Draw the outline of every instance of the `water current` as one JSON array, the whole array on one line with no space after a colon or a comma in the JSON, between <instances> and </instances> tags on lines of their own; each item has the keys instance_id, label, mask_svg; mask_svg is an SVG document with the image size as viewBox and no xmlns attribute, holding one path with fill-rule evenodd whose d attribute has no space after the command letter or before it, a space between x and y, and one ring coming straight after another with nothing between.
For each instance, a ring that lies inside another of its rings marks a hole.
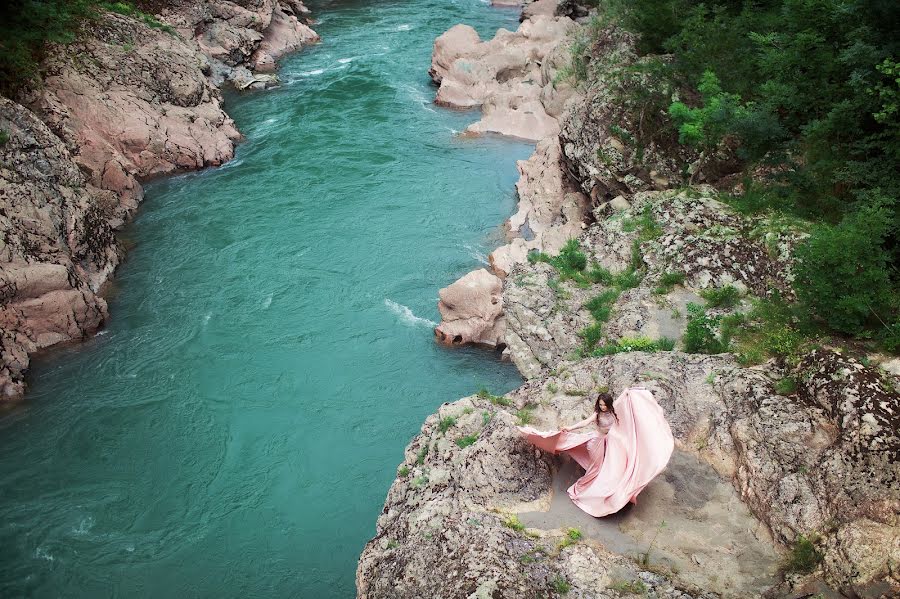
<instances>
[{"instance_id":1,"label":"water current","mask_svg":"<svg viewBox=\"0 0 900 599\"><path fill-rule=\"evenodd\" d=\"M246 137L227 166L150 183L139 215L122 234L129 250L109 296L111 317L101 334L84 344L55 350L34 360L26 401L0 415L0 597L353 597L356 560L374 525L407 443L435 408L484 387L502 393L520 384L516 369L485 350L441 348L432 339L438 289L481 264L497 240L499 224L514 210L515 160L529 156L530 145L496 139L463 139L456 135L478 116L436 108L427 72L433 38L459 21L473 24L484 37L517 25L517 10L492 8L480 0L397 0L381 2L324 0L310 2L323 42L283 60L278 89L227 96L227 108Z\"/></svg>"}]
</instances>

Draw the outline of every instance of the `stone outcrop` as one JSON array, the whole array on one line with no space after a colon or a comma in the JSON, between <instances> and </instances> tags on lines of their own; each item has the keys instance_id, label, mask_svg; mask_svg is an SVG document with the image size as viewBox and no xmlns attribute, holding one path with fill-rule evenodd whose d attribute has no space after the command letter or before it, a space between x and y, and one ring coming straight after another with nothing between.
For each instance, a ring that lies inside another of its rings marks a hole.
<instances>
[{"instance_id":1,"label":"stone outcrop","mask_svg":"<svg viewBox=\"0 0 900 599\"><path fill-rule=\"evenodd\" d=\"M59 342L82 338L99 327L107 314L105 301L97 295L98 288L118 262L117 244L109 224L117 205L115 194L102 191L88 183L64 143L28 109L5 98L0 98L0 129L8 135L8 140L0 146L0 223L3 235L0 251L0 336L2 340L2 366L0 370L0 399L19 398L24 390L23 375L29 364L28 354Z\"/></svg>"},{"instance_id":2,"label":"stone outcrop","mask_svg":"<svg viewBox=\"0 0 900 599\"><path fill-rule=\"evenodd\" d=\"M500 29L491 41L482 42L474 29L466 25L457 25L438 38L435 43L430 74L439 87L435 102L440 105L455 108L481 107L483 117L465 130L471 134L492 133L536 141L559 132L559 125L556 119L547 112L541 99L542 93L549 94L554 82L542 68L542 61L567 35L576 25L570 19L539 15L523 22L515 33Z\"/></svg>"},{"instance_id":3,"label":"stone outcrop","mask_svg":"<svg viewBox=\"0 0 900 599\"><path fill-rule=\"evenodd\" d=\"M493 251L489 257L492 268L500 277L505 277L515 264L527 262L527 254L533 250L555 254L559 252L568 240L579 236L582 232L585 216L589 211L588 198L571 184L563 169L560 145L557 137L549 137L538 143L534 154L526 161L519 161L517 165L520 177L516 185L519 200L516 213L507 221L507 232L512 239L510 243Z\"/></svg>"},{"instance_id":4,"label":"stone outcrop","mask_svg":"<svg viewBox=\"0 0 900 599\"><path fill-rule=\"evenodd\" d=\"M570 19L553 17L555 2L543 1L527 5L536 9L523 13L523 22L515 34L501 29L491 41L482 42L473 28L458 24L439 37L434 45L430 75L439 86L435 102L441 105L458 108L482 107L482 119L467 128L467 134L494 133L539 141L532 158L518 163L520 177L517 186L519 200L517 212L505 223L508 243L493 251L489 258L492 270L499 277L505 277L515 265L526 262L529 251L558 252L567 240L581 234L589 207L587 198L566 176L558 136L560 119L577 94L575 88L560 78L559 74L569 67L571 56L567 46L567 36L577 27ZM435 331L439 341L465 343L480 336L467 329L461 334L448 334L463 325L443 322ZM489 329L491 337L505 330L502 323ZM504 341L500 339L489 344L504 347Z\"/></svg>"},{"instance_id":5,"label":"stone outcrop","mask_svg":"<svg viewBox=\"0 0 900 599\"><path fill-rule=\"evenodd\" d=\"M228 79L240 88L262 87L277 80L271 73L279 56L319 40L306 23L307 10L299 0L182 0L167 3L158 17L104 13L79 40L69 45L50 48L42 65L43 81L14 102L0 98L0 128L9 138L0 148L3 159L0 198L4 243L0 261L3 361L0 371L0 392L4 398L21 397L29 353L64 341L80 339L97 329L107 316L105 301L97 293L120 261L113 232L132 216L143 196L141 181L154 177L221 164L232 158L240 133L224 111L219 85Z\"/></svg>"},{"instance_id":6,"label":"stone outcrop","mask_svg":"<svg viewBox=\"0 0 900 599\"><path fill-rule=\"evenodd\" d=\"M440 342L451 345L474 343L492 346L502 345L505 334L505 323L501 317L503 310L502 293L502 281L497 277L483 268L469 273L449 286L440 290L438 307L443 321L435 328L435 335Z\"/></svg>"},{"instance_id":7,"label":"stone outcrop","mask_svg":"<svg viewBox=\"0 0 900 599\"><path fill-rule=\"evenodd\" d=\"M775 217L748 217L732 211L709 184L684 188L685 183L715 182L730 169L726 152L712 160L675 147L664 137L645 130L656 116L624 103L622 86L644 83L651 96L653 81L618 69L637 62L629 36L613 29L596 32L588 89L563 109L560 139L541 140L534 157L520 163L519 209L506 225L513 240L490 256L495 272L504 277L502 303L506 350L528 381L503 398L484 393L440 407L409 445L378 522L376 537L366 545L358 566L357 585L360 597L612 597L631 592L651 597L807 597L811 596L890 597L900 595L900 384L892 361L882 370L829 347L805 351L792 366L776 359L757 367L742 367L733 356L627 351L610 356L582 358L582 331L595 321L585 304L616 285L600 344L614 344L634 337L681 339L689 303L703 304L702 291L730 286L749 296L792 298L792 251L805 232ZM637 383L648 388L663 406L676 438L677 450L666 471L640 497L637 506L610 519L585 519L577 534L566 536L580 514L567 511L564 490L577 468L535 450L518 436L513 425L528 421L545 430L579 420L592 411L590 396L600 390L617 391ZM565 235L576 236L591 268L610 273L587 281L566 280L552 264L526 261L528 250L558 248ZM454 28L436 49L431 75L442 84L483 43L470 31ZM800 538L812 539L821 558L809 574L782 574L782 558ZM448 87L446 98L476 99L485 87ZM583 16L578 2L563 2L562 13ZM675 273L680 284L664 284L664 275ZM789 393L779 384L788 378L797 384ZM558 48L545 54L544 65L551 63ZM723 315L729 310L709 307L710 315ZM737 309L747 311L750 301L741 299ZM653 518L669 520L666 532ZM634 274L627 284L613 280Z\"/></svg>"},{"instance_id":8,"label":"stone outcrop","mask_svg":"<svg viewBox=\"0 0 900 599\"><path fill-rule=\"evenodd\" d=\"M700 513L724 515L735 510L735 492L778 539L789 544L798 534L822 533L824 558L818 571L802 583L813 585L815 578L835 589L864 596L900 590L895 565L900 557L898 509L896 414L900 396L883 385L877 372L827 349L809 354L794 373L802 382L797 394L786 397L775 393L773 376L785 373L742 368L729 357L639 352L556 364L556 373L530 381L503 399L486 395L443 405L409 446L378 523L376 537L367 544L360 561L357 579L360 597L468 596L525 597L555 596L552 581L561 577L578 596L611 597L620 581L639 580L662 597L683 597L680 593L728 597L758 597L762 592L750 574L739 574L751 543L762 543L756 551L765 553L765 532L729 551L718 521L708 523L721 532L701 529L708 524L673 521L663 540L655 540L657 576L647 576L638 563L611 554L603 545L592 542L590 528L579 529L588 540L559 548L566 531L561 528L516 530L509 514L527 515L550 510L554 473L565 463L536 451L516 433L514 411L527 411L538 428L552 428L580 419L591 410L589 394L601 388L620 389L639 383L650 390L665 410L681 452L698 457L735 484L730 496L720 489L715 474L699 480L681 476L690 461L676 458L666 472L695 486L679 487L675 496L663 496L673 512L678 502L709 496ZM617 519L619 531L647 534L628 523L640 515L636 510ZM774 582L777 559L754 557L770 571L754 573ZM696 540L685 548L685 540L691 538L725 545L703 554Z\"/></svg>"}]
</instances>

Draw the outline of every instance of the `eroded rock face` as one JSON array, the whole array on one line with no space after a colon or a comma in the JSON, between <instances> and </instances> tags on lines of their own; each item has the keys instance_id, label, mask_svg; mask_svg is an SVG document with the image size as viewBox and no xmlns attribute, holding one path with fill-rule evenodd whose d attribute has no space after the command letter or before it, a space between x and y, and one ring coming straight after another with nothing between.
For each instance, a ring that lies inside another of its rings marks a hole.
<instances>
[{"instance_id":1,"label":"eroded rock face","mask_svg":"<svg viewBox=\"0 0 900 599\"><path fill-rule=\"evenodd\" d=\"M545 109L541 97L543 89L554 84L541 69L542 61L567 35L576 25L570 19L538 15L524 21L515 33L500 29L491 41L481 42L476 32L469 26L457 25L438 38L435 43L430 73L435 82L440 85L435 102L443 106L458 108L482 107L483 116L479 121L469 126L466 131L472 134L493 133L536 141L559 132L559 123Z\"/></svg>"},{"instance_id":2,"label":"eroded rock face","mask_svg":"<svg viewBox=\"0 0 900 599\"><path fill-rule=\"evenodd\" d=\"M558 137L549 137L538 143L534 153L528 160L516 163L521 177L516 184L519 199L516 213L506 223L509 236L513 238L510 243L495 250L490 254L489 259L494 272L504 278L515 264L526 262L528 251L536 250L556 255L568 240L579 236L582 232L585 216L588 212L588 198L573 186L564 172Z\"/></svg>"},{"instance_id":3,"label":"eroded rock face","mask_svg":"<svg viewBox=\"0 0 900 599\"><path fill-rule=\"evenodd\" d=\"M616 582L639 580L660 597L687 599L693 595L683 593L664 577L640 570L631 560L613 555L594 543L578 543L556 550L566 531L529 529L530 536L504 525L505 514L544 508L550 503L552 460L523 441L514 427L514 416L486 400L472 397L445 406L426 420L421 432L407 448L404 463L390 490L374 537L365 547L357 571L357 592L360 599L440 597L444 598L489 597L515 599L562 596L562 590L568 588L568 596L610 598L620 595L609 587ZM442 433L440 423L443 418L455 418L454 424Z\"/></svg>"},{"instance_id":4,"label":"eroded rock face","mask_svg":"<svg viewBox=\"0 0 900 599\"><path fill-rule=\"evenodd\" d=\"M506 325L503 320L502 281L497 277L483 268L469 273L449 286L440 290L438 308L442 318L441 322L435 329L435 335L440 342L452 345L475 343L493 346L502 344Z\"/></svg>"},{"instance_id":5,"label":"eroded rock face","mask_svg":"<svg viewBox=\"0 0 900 599\"><path fill-rule=\"evenodd\" d=\"M23 375L29 364L28 354L59 342L81 338L98 328L106 316L106 302L95 293L118 262L117 244L108 221L118 205L115 196L88 184L63 142L29 110L5 98L0 98L0 128L10 137L0 148L0 226L4 235L0 247L0 324L3 362L0 371L0 399L19 398L24 390Z\"/></svg>"},{"instance_id":6,"label":"eroded rock face","mask_svg":"<svg viewBox=\"0 0 900 599\"><path fill-rule=\"evenodd\" d=\"M234 145L240 136L232 121L223 110L219 91L206 79L195 49L180 38L121 15L106 14L93 31L93 35L49 59L43 85L30 106L67 144L78 166L88 174L88 181L94 186L115 192L120 198L115 224L121 224L136 208L142 197L141 179L223 163L232 157Z\"/></svg>"},{"instance_id":7,"label":"eroded rock face","mask_svg":"<svg viewBox=\"0 0 900 599\"><path fill-rule=\"evenodd\" d=\"M896 592L900 585L891 569L898 558L898 464L880 449L895 447L896 436L883 419L885 406L896 410L900 396L880 385L877 372L825 349L809 354L794 374L806 377L798 395L786 397L775 394L774 381L765 371L738 367L731 357L638 352L557 364L554 375L530 381L501 400L473 397L442 406L407 448L404 463L388 495L376 536L366 547L360 561L357 582L361 597L469 597L481 589L500 597L553 597L549 582L560 575L578 592L575 596L606 597L612 582L641 578L639 566L588 542L553 551L563 530L531 528L527 535L504 526L505 513L534 513L550 509L551 474L560 463L526 444L515 431L512 411L528 408L537 427L551 429L580 419L592 411L590 394L600 388L619 390L636 384L649 388L664 409L681 452L697 456L731 479L752 512L782 540L817 531L827 535L820 575L835 588L863 591L873 580ZM675 596L697 584L706 592L725 597L753 597L759 593L730 584L730 571L709 571L710 562L686 559L678 572L652 579L658 596ZM685 550L674 537L660 542L660 552ZM726 512L732 500L717 491L708 501L719 501ZM713 490L701 487L678 490L695 498ZM630 529L626 514L618 527L629 534L641 532ZM767 561L770 572L752 573L774 577L776 560ZM876 411L876 428L860 433ZM725 555L722 568L739 568ZM709 478L691 484L714 484Z\"/></svg>"},{"instance_id":8,"label":"eroded rock face","mask_svg":"<svg viewBox=\"0 0 900 599\"><path fill-rule=\"evenodd\" d=\"M0 197L5 240L0 248L0 331L3 347L0 392L4 398L21 397L29 353L64 341L81 338L95 330L106 317L106 303L96 295L119 261L113 232L133 214L143 196L141 181L150 177L221 164L231 158L240 134L223 109L218 84L228 77L239 87L258 87L275 80L273 75L250 72L272 71L279 56L319 39L305 23L308 11L299 0L179 0L167 3L154 28L140 19L105 12L77 43L50 49L42 67L44 80L21 98L22 106L0 97L0 128L11 137L0 149L3 158Z\"/></svg>"}]
</instances>

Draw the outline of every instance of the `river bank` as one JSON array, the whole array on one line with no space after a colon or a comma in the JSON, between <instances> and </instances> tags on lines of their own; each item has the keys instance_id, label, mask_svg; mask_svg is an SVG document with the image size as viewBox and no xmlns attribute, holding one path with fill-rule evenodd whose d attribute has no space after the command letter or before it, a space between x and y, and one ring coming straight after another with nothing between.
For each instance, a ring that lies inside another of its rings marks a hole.
<instances>
[{"instance_id":1,"label":"river bank","mask_svg":"<svg viewBox=\"0 0 900 599\"><path fill-rule=\"evenodd\" d=\"M479 264L495 244L497 225L514 210L515 161L529 156L530 146L503 140L458 138L474 115L438 110L431 103L428 53L436 36L458 21L475 22L482 37L517 24L516 11L494 11L479 1L310 2L323 42L281 60L278 88L224 95L228 112L245 138L226 165L147 182L140 210L120 234L129 249L108 297L110 316L97 337L36 357L29 371L27 400L10 405L0 420L0 528L2 596L36 595L157 597L183 594L352 597L358 552L370 536L405 443L436 406L484 387L506 392L522 383L514 366L469 347L455 352L432 343L436 289Z\"/></svg>"},{"instance_id":2,"label":"river bank","mask_svg":"<svg viewBox=\"0 0 900 599\"><path fill-rule=\"evenodd\" d=\"M436 39L431 74L440 85L435 103L460 107L484 106L483 120L467 130L543 139L531 160L520 163L519 210L508 223L509 244L491 253L492 272L482 268L441 290L436 340L452 345L487 344L503 350L529 380L513 393L498 395L489 390L440 407L408 446L373 537L360 557L356 586L360 597L538 597L557 596L614 597L629 593L668 597L892 596L900 587L894 566L900 555L896 417L898 402L896 362L878 355L860 357L826 343L804 345L785 328L757 333L757 345L727 353L723 321L759 331L752 311L774 288L790 299L794 247L806 234L802 225L738 213L721 200L720 190L733 190L735 167L727 153L703 160L662 133L642 145L644 121L659 118L627 100L629 87L644 85L632 36L614 27L583 20L581 31L561 28L572 37L541 47L532 33L552 26L547 15L524 19L518 33L502 32L486 43L460 25ZM678 450L666 473L611 527L580 518L560 504L561 478L572 476L564 462L529 448L513 427L526 423L548 430L583 418L590 410L590 396L600 390L618 391L635 383L650 389L669 416ZM589 38L589 81L567 91L577 66L566 62L569 44ZM542 118L553 107L562 116L557 126ZM545 233L555 226L566 232L556 237ZM570 99L554 102L560 88ZM575 6L560 3L563 16Z\"/></svg>"},{"instance_id":3,"label":"river bank","mask_svg":"<svg viewBox=\"0 0 900 599\"><path fill-rule=\"evenodd\" d=\"M40 66L42 78L19 92L18 103L2 97L0 125L6 140L0 147L4 168L2 197L5 238L0 269L2 280L0 398L22 398L30 354L63 342L83 340L100 328L109 314L101 289L114 272L124 253L114 233L132 218L143 196L143 180L229 162L241 135L224 109L220 87L226 83L245 90L275 85L276 59L319 40L309 25L309 12L300 0L259 0L242 5L223 0L174 3L153 16L127 4L101 11L73 44L52 46Z\"/></svg>"}]
</instances>

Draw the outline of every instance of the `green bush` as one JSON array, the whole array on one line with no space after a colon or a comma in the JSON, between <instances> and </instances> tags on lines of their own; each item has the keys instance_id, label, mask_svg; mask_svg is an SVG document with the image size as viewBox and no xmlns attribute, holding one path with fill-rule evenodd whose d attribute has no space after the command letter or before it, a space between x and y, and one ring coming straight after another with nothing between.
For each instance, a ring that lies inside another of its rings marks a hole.
<instances>
[{"instance_id":1,"label":"green bush","mask_svg":"<svg viewBox=\"0 0 900 599\"><path fill-rule=\"evenodd\" d=\"M734 286L728 285L721 288L704 290L699 294L706 300L708 307L724 307L729 308L735 306L738 302L740 298L740 293Z\"/></svg>"},{"instance_id":2,"label":"green bush","mask_svg":"<svg viewBox=\"0 0 900 599\"><path fill-rule=\"evenodd\" d=\"M782 565L785 571L806 574L812 572L816 568L823 558L823 555L815 548L816 537L808 538L802 535L798 536L786 557Z\"/></svg>"},{"instance_id":3,"label":"green bush","mask_svg":"<svg viewBox=\"0 0 900 599\"><path fill-rule=\"evenodd\" d=\"M799 298L812 314L826 322L832 329L851 334L858 334L868 325L892 320L891 314L896 298L888 270L889 255L883 245L892 225L889 212L881 206L875 205L863 208L857 213L846 218L838 226L821 225L815 229L809 239L796 250L797 259L795 287Z\"/></svg>"},{"instance_id":4,"label":"green bush","mask_svg":"<svg viewBox=\"0 0 900 599\"><path fill-rule=\"evenodd\" d=\"M716 332L719 325L720 319L711 317L707 315L704 308L696 304L689 303L687 307L688 313L688 323L683 338L684 347L686 352L691 353L717 354L728 351L728 346L718 337Z\"/></svg>"}]
</instances>

